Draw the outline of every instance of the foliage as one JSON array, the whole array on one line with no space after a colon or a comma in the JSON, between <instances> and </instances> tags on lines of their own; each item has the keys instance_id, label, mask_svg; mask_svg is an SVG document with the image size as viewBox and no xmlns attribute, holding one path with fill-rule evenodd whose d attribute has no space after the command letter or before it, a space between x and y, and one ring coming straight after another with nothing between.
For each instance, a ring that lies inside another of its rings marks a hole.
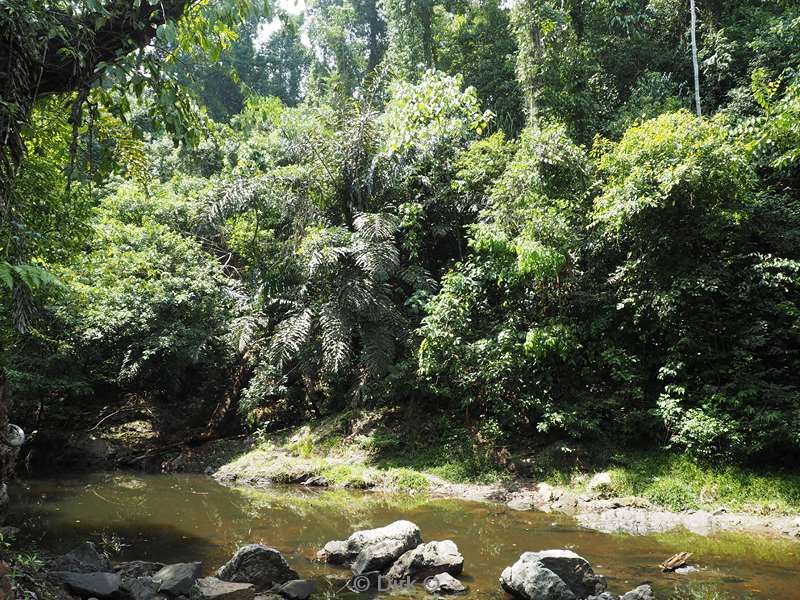
<instances>
[{"instance_id":1,"label":"foliage","mask_svg":"<svg viewBox=\"0 0 800 600\"><path fill-rule=\"evenodd\" d=\"M497 478L498 448L568 438L591 440L613 437L619 445L680 449L698 463L781 463L800 447L797 399L800 346L800 180L798 10L782 0L700 3L699 49L705 119L687 113L691 75L687 8L682 1L574 0L451 2L432 0L313 0L298 17L244 0L144 3L5 1L0 58L12 67L0 107L3 191L0 201L0 383L12 383L24 417L29 406L73 407L81 397L139 397L179 403L187 423L212 404L239 410L253 429L268 430L351 408L350 418L371 407L436 409L454 422L434 430L442 450L420 448L419 463L451 478ZM691 504L696 484L626 483L673 507ZM314 449L304 437L283 474L321 472ZM396 436L363 438L361 450L387 457L398 449ZM376 474L335 467L331 479L362 484ZM381 479L421 488L422 482L402 471Z\"/></svg>"}]
</instances>

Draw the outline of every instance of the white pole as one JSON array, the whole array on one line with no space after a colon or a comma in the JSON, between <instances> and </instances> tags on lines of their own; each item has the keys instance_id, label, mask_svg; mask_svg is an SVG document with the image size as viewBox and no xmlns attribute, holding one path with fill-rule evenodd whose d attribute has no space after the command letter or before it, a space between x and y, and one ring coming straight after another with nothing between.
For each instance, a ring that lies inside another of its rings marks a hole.
<instances>
[{"instance_id":1,"label":"white pole","mask_svg":"<svg viewBox=\"0 0 800 600\"><path fill-rule=\"evenodd\" d=\"M696 30L696 17L695 0L690 0L691 14L691 40L694 75L695 102L697 115L702 117L700 95L699 70L697 53Z\"/></svg>"}]
</instances>

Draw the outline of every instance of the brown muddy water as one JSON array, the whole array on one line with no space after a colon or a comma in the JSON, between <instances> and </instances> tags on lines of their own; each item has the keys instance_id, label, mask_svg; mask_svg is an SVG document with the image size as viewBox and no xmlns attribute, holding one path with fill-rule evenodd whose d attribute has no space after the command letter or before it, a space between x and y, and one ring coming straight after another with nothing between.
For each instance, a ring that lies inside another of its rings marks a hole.
<instances>
[{"instance_id":1,"label":"brown muddy water","mask_svg":"<svg viewBox=\"0 0 800 600\"><path fill-rule=\"evenodd\" d=\"M23 527L26 537L52 552L65 552L83 540L93 539L117 561L137 559L171 562L200 560L209 574L226 561L239 545L257 541L278 548L301 577L317 579L323 594L339 591L349 572L312 561L315 553L328 540L345 538L354 530L382 526L401 518L417 523L426 541L448 539L455 541L465 558L463 581L471 589L468 598L505 599L497 580L503 568L513 563L522 552L554 548L571 549L588 559L596 571L608 576L610 591L620 594L644 582L652 583L659 599L758 598L781 600L800 599L800 543L730 534L706 538L685 533L648 536L610 535L583 529L568 517L534 512L515 512L501 505L340 490L316 490L299 487L279 487L262 490L224 487L208 477L197 475L86 474L72 479L31 480L18 483L13 491L14 509L7 522ZM682 549L692 552L701 571L690 575L661 574L657 564ZM392 598L420 595L406 591L392 593Z\"/></svg>"}]
</instances>

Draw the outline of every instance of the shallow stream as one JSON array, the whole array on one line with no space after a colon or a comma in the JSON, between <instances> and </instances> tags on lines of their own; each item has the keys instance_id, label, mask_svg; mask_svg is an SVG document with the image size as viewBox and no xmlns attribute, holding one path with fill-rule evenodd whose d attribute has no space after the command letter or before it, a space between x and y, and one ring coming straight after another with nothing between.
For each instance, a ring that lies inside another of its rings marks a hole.
<instances>
[{"instance_id":1,"label":"shallow stream","mask_svg":"<svg viewBox=\"0 0 800 600\"><path fill-rule=\"evenodd\" d=\"M314 562L315 552L328 540L345 538L354 530L381 526L402 518L418 524L426 541L453 539L466 559L462 581L471 589L468 598L504 598L497 581L503 568L513 563L523 551L559 548L573 550L588 559L598 573L608 576L610 590L619 594L648 581L662 600L681 592L680 598L692 598L686 587L705 587L729 594L729 598L800 599L800 543L732 534L704 537L681 533L646 536L608 535L580 528L570 517L534 512L516 512L504 506L463 501L296 487L279 487L262 490L224 487L209 477L198 475L90 474L68 479L42 479L19 482L13 492L14 510L8 521L23 528L24 534L52 552L64 552L88 538L102 546L117 561L139 559L165 562L202 561L208 575L225 562L239 545L258 541L279 549L302 577L317 579L324 592L337 592L346 580L347 571ZM687 549L702 570L689 575L662 574L657 565L672 554ZM411 595L394 593L393 598Z\"/></svg>"}]
</instances>

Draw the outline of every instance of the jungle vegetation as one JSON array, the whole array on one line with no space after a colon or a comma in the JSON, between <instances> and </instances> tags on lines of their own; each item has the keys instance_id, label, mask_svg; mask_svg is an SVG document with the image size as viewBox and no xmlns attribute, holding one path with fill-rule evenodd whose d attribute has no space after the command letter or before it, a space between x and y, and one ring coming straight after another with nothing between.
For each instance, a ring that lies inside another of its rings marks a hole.
<instances>
[{"instance_id":1,"label":"jungle vegetation","mask_svg":"<svg viewBox=\"0 0 800 600\"><path fill-rule=\"evenodd\" d=\"M269 428L348 410L405 406L472 426L480 438L499 445L570 438L644 449L677 448L699 461L780 465L800 451L800 8L793 0L697 0L697 38L701 117L696 114L689 1L669 0L311 0L300 7L234 0L0 0L0 133L3 138L0 209L0 400L28 430L39 429L91 398L137 398L180 415L180 428Z\"/></svg>"}]
</instances>

